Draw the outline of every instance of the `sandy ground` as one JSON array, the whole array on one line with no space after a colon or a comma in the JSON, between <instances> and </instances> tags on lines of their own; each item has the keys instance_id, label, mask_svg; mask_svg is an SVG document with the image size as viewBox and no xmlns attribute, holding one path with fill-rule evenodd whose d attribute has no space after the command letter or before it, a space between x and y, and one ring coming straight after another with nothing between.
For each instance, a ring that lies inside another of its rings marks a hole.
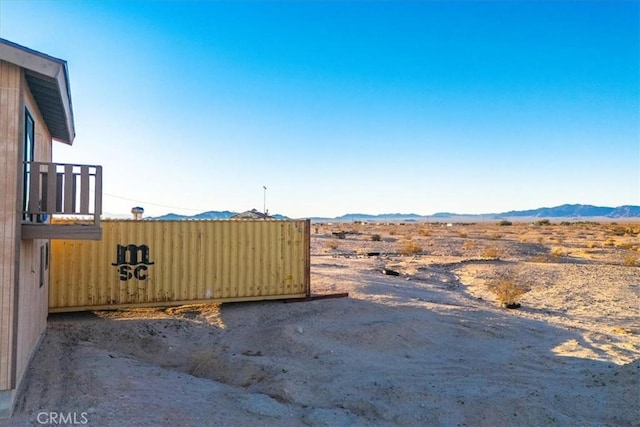
<instances>
[{"instance_id":1,"label":"sandy ground","mask_svg":"<svg viewBox=\"0 0 640 427\"><path fill-rule=\"evenodd\" d=\"M349 291L350 297L296 303L264 302L57 315L50 315L48 331L31 365L13 417L0 423L9 426L40 425L61 413L72 423L94 426L630 426L640 426L640 273L637 260L640 226L625 233L610 226L474 226L414 225L376 226L355 224L312 227L312 291L317 294ZM507 271L530 287L517 310L502 309L485 283ZM416 254L404 254L408 242L417 244ZM383 268L393 268L400 276L382 275ZM344 240L333 236L335 231L347 231Z\"/></svg>"}]
</instances>

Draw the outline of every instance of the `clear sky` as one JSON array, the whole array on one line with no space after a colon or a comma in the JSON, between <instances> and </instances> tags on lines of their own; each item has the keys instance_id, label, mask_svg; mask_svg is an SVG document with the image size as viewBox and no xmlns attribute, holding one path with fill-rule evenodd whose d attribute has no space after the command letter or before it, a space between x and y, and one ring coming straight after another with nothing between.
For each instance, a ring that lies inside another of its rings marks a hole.
<instances>
[{"instance_id":1,"label":"clear sky","mask_svg":"<svg viewBox=\"0 0 640 427\"><path fill-rule=\"evenodd\" d=\"M174 213L193 214L208 210L262 210L266 188L266 209L292 217L336 216L348 213L488 213L578 203L612 206L640 203L640 1L459 2L339 2L335 1L211 2L22 1L0 0L0 37L68 61L77 137L72 147L55 144L54 161L104 165L104 212L128 214L132 206L143 205L146 215Z\"/></svg>"}]
</instances>

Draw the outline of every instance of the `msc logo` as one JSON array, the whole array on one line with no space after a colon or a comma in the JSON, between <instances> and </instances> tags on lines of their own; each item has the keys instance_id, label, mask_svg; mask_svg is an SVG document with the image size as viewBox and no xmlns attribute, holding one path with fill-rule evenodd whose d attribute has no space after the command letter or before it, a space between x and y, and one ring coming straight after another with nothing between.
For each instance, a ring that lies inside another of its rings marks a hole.
<instances>
[{"instance_id":1,"label":"msc logo","mask_svg":"<svg viewBox=\"0 0 640 427\"><path fill-rule=\"evenodd\" d=\"M111 265L118 267L119 278L122 282L134 278L140 280L146 280L148 277L147 270L148 266L155 264L149 258L149 247L146 245L136 245L130 244L125 246L117 244L117 255L116 262Z\"/></svg>"}]
</instances>

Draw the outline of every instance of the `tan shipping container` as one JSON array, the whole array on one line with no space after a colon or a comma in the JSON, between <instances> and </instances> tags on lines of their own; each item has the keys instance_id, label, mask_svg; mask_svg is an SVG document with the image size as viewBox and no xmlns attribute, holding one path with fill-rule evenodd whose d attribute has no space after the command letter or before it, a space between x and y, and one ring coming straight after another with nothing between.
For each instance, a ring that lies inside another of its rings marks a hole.
<instances>
[{"instance_id":1,"label":"tan shipping container","mask_svg":"<svg viewBox=\"0 0 640 427\"><path fill-rule=\"evenodd\" d=\"M247 301L306 297L310 295L310 224L308 220L287 220L155 221L107 220L102 222L103 236L101 241L67 240L53 240L50 267L49 312L60 312L133 307L166 306L189 303Z\"/></svg>"}]
</instances>

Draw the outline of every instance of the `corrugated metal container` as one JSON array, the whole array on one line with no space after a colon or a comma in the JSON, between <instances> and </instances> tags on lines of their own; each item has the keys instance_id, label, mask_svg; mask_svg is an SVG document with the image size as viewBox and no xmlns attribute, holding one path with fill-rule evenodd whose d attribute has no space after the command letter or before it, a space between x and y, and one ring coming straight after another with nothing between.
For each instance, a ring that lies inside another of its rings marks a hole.
<instances>
[{"instance_id":1,"label":"corrugated metal container","mask_svg":"<svg viewBox=\"0 0 640 427\"><path fill-rule=\"evenodd\" d=\"M58 312L130 307L160 306L202 302L224 302L305 297L310 295L310 224L308 220L277 221L273 220L175 221L102 221L103 235L102 241L52 240L49 304L49 312Z\"/></svg>"}]
</instances>

